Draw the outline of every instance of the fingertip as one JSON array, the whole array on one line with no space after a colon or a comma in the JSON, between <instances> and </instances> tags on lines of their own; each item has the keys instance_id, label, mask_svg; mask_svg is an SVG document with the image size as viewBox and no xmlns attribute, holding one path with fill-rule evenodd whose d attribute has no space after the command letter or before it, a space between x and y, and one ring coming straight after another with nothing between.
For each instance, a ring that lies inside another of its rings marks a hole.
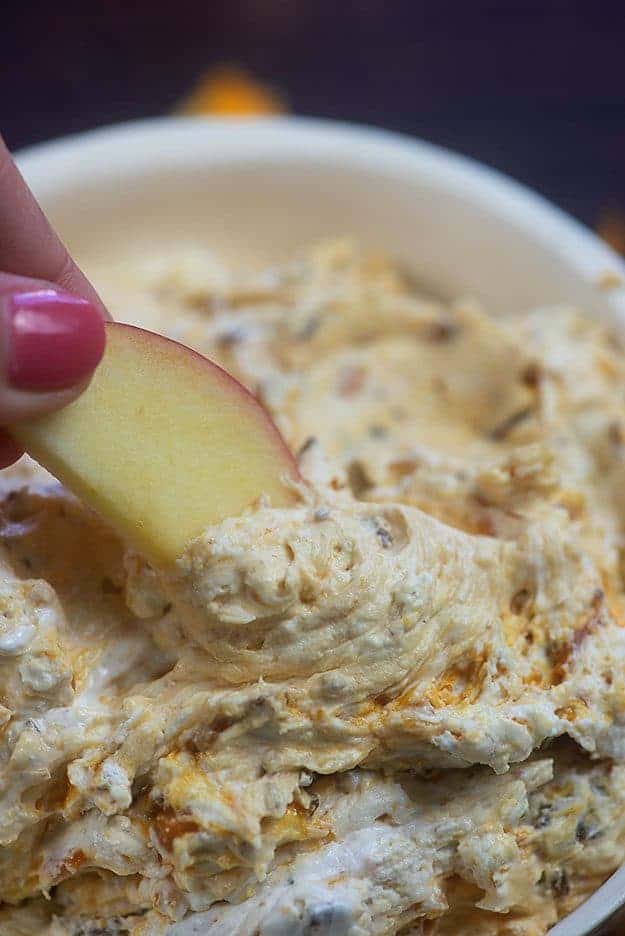
<instances>
[{"instance_id":1,"label":"fingertip","mask_svg":"<svg viewBox=\"0 0 625 936\"><path fill-rule=\"evenodd\" d=\"M95 289L67 252L62 270L51 281L70 294L86 299L99 313L105 321L111 320L111 316Z\"/></svg>"},{"instance_id":2,"label":"fingertip","mask_svg":"<svg viewBox=\"0 0 625 936\"><path fill-rule=\"evenodd\" d=\"M76 386L91 376L101 359L105 348L105 327L100 311L89 301L55 287L39 288L35 285L34 289L8 293L4 298L5 329L7 336L7 381L13 389L38 393L67 389Z\"/></svg>"}]
</instances>

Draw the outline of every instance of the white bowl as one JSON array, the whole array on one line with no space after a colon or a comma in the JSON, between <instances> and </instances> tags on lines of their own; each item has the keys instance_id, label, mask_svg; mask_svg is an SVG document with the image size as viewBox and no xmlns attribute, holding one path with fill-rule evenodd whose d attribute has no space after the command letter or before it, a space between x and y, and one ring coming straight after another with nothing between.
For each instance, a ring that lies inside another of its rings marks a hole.
<instances>
[{"instance_id":1,"label":"white bowl","mask_svg":"<svg viewBox=\"0 0 625 936\"><path fill-rule=\"evenodd\" d=\"M590 232L534 193L489 169L423 142L375 130L322 121L291 118L249 121L180 118L143 121L109 128L31 148L18 156L22 171L77 259L88 272L107 260L129 264L136 251L153 244L201 243L251 261L272 262L319 238L352 232L365 246L381 248L392 255L433 293L446 297L471 294L493 309L519 310L538 304L570 302L625 328L625 264ZM624 867L577 910L552 930L553 936L579 936L590 933L625 903L625 871Z\"/></svg>"}]
</instances>

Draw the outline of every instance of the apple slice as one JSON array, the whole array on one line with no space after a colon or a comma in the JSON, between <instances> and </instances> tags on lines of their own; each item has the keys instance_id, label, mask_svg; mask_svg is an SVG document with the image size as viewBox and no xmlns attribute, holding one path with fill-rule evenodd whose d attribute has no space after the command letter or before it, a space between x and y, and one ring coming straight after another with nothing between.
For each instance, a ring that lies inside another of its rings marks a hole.
<instances>
[{"instance_id":1,"label":"apple slice","mask_svg":"<svg viewBox=\"0 0 625 936\"><path fill-rule=\"evenodd\" d=\"M252 394L220 367L181 344L142 329L123 324L106 323L107 339L105 354L84 394L64 409L12 427L10 431L25 450L106 519L117 532L156 565L167 566L180 555L186 544L211 523L240 513L261 495L267 495L273 505L285 505L295 497L286 481L299 478L295 461L271 419Z\"/></svg>"}]
</instances>

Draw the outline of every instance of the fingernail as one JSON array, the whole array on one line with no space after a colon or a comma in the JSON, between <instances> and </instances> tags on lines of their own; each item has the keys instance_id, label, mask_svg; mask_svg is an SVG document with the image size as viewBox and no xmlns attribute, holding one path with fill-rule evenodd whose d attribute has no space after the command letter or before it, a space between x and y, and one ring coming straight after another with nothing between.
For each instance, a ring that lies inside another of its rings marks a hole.
<instances>
[{"instance_id":1,"label":"fingernail","mask_svg":"<svg viewBox=\"0 0 625 936\"><path fill-rule=\"evenodd\" d=\"M8 335L8 381L16 389L42 392L68 388L87 378L99 363L105 347L104 324L98 310L87 301L60 290L49 288L29 292L15 293L8 296L6 315Z\"/></svg>"}]
</instances>

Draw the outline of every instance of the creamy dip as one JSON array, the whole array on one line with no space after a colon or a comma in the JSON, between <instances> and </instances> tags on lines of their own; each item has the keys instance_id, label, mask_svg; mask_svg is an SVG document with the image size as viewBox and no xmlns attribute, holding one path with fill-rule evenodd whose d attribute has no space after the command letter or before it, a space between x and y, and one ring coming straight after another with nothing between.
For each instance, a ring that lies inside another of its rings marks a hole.
<instances>
[{"instance_id":1,"label":"creamy dip","mask_svg":"<svg viewBox=\"0 0 625 936\"><path fill-rule=\"evenodd\" d=\"M191 541L171 574L163 576L126 548L94 514L26 459L3 475L0 530L0 934L210 934L218 936L506 934L538 936L590 894L625 859L625 539L625 355L615 335L573 308L539 308L517 317L494 317L470 302L444 305L422 298L391 264L334 241L282 268L252 273L225 267L199 249L95 275L114 315L174 336L232 371L263 400L298 457L303 480L288 510L262 501Z\"/></svg>"}]
</instances>

